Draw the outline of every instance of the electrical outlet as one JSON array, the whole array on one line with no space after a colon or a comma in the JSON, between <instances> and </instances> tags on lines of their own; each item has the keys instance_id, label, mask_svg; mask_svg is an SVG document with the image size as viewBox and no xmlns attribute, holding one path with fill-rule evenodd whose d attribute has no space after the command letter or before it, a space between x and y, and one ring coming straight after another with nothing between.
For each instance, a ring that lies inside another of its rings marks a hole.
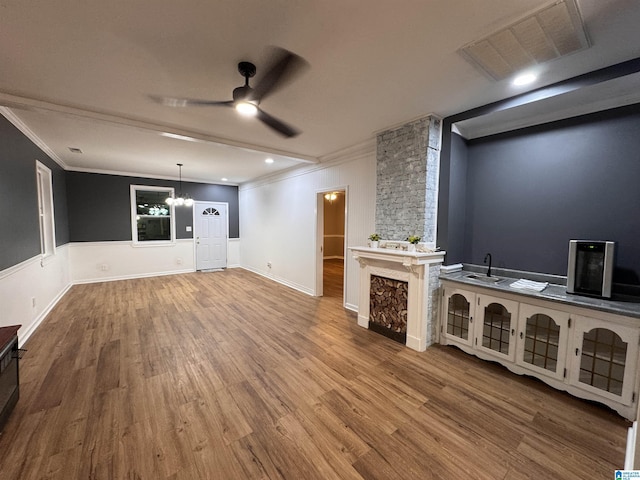
<instances>
[{"instance_id":1,"label":"electrical outlet","mask_svg":"<svg viewBox=\"0 0 640 480\"><path fill-rule=\"evenodd\" d=\"M31 300L32 308L36 308L37 304L36 299L36 297L32 297Z\"/></svg>"},{"instance_id":2,"label":"electrical outlet","mask_svg":"<svg viewBox=\"0 0 640 480\"><path fill-rule=\"evenodd\" d=\"M183 263L183 259L179 257L177 258L176 259L176 264L178 265L182 265Z\"/></svg>"},{"instance_id":3,"label":"electrical outlet","mask_svg":"<svg viewBox=\"0 0 640 480\"><path fill-rule=\"evenodd\" d=\"M104 271L108 271L108 268L109 270L108 264L101 264L100 267L101 270Z\"/></svg>"},{"instance_id":4,"label":"electrical outlet","mask_svg":"<svg viewBox=\"0 0 640 480\"><path fill-rule=\"evenodd\" d=\"M272 263L271 262L267 262L267 267L270 268L272 267Z\"/></svg>"}]
</instances>

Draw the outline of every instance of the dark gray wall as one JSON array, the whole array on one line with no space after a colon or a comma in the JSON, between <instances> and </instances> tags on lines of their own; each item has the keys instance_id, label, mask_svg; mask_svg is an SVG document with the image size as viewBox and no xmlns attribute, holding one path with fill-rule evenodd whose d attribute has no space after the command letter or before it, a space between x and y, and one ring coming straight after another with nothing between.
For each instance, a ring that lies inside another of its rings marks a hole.
<instances>
[{"instance_id":1,"label":"dark gray wall","mask_svg":"<svg viewBox=\"0 0 640 480\"><path fill-rule=\"evenodd\" d=\"M449 162L446 163L446 177L441 178L441 188L446 188L446 192L440 192L440 197L444 193L449 201L440 203L439 211L438 242L444 237L449 239L445 248L447 255L447 264L459 263L464 261L464 254L467 190L466 184L467 180L467 166L468 162L467 147L465 140L457 134L451 134L450 140L447 144ZM441 168L441 175L445 169ZM439 242L438 246L442 246Z\"/></svg>"},{"instance_id":2,"label":"dark gray wall","mask_svg":"<svg viewBox=\"0 0 640 480\"><path fill-rule=\"evenodd\" d=\"M67 193L69 204L69 231L71 242L96 241L131 241L131 232L130 185L140 185L174 187L177 195L179 185L177 181L75 172L67 172ZM238 188L234 186L201 184L188 182L182 182L182 192L197 200L204 201L225 202L229 203L229 238L239 238ZM192 224L192 207L176 207L176 238L192 238L192 232L187 232L185 227Z\"/></svg>"},{"instance_id":3,"label":"dark gray wall","mask_svg":"<svg viewBox=\"0 0 640 480\"><path fill-rule=\"evenodd\" d=\"M0 115L0 206L0 271L40 254L40 236L38 212L36 173L36 159L52 170L56 242L58 246L69 242L65 177L66 173L62 168L45 154L6 119Z\"/></svg>"},{"instance_id":4,"label":"dark gray wall","mask_svg":"<svg viewBox=\"0 0 640 480\"><path fill-rule=\"evenodd\" d=\"M566 275L569 239L615 240L618 244L616 282L638 284L640 276L640 104L625 107L467 142L466 211L458 210L465 219L463 262L481 264L486 252L492 252L495 266L523 270Z\"/></svg>"}]
</instances>

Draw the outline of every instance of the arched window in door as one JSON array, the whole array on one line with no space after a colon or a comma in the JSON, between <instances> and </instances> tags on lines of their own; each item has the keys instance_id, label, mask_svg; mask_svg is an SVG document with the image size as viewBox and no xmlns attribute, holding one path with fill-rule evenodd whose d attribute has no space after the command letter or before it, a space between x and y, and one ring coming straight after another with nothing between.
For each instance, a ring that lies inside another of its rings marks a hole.
<instances>
[{"instance_id":1,"label":"arched window in door","mask_svg":"<svg viewBox=\"0 0 640 480\"><path fill-rule=\"evenodd\" d=\"M202 211L202 216L219 216L220 214L220 212L216 209L212 207L208 207Z\"/></svg>"}]
</instances>

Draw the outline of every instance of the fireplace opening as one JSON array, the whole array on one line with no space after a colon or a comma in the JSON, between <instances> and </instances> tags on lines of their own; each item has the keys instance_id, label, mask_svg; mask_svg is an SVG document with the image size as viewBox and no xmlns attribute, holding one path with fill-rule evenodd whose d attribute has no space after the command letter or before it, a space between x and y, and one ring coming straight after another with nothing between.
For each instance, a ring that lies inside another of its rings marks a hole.
<instances>
[{"instance_id":1,"label":"fireplace opening","mask_svg":"<svg viewBox=\"0 0 640 480\"><path fill-rule=\"evenodd\" d=\"M403 344L406 344L407 326L408 290L408 282L383 277L375 275L371 275L369 329Z\"/></svg>"}]
</instances>

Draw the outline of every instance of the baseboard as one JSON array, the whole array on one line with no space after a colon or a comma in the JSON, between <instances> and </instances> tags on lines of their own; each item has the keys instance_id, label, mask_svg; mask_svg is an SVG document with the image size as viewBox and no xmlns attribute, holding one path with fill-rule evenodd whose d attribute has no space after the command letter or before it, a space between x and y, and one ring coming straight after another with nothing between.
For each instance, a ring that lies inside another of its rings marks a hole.
<instances>
[{"instance_id":1,"label":"baseboard","mask_svg":"<svg viewBox=\"0 0 640 480\"><path fill-rule=\"evenodd\" d=\"M348 303L345 303L344 306L345 309L352 311L356 313L358 312L358 307L359 306Z\"/></svg>"},{"instance_id":2,"label":"baseboard","mask_svg":"<svg viewBox=\"0 0 640 480\"><path fill-rule=\"evenodd\" d=\"M184 269L182 270L169 271L161 272L157 272L137 274L133 274L120 276L106 277L78 280L74 281L73 284L86 284L107 282L132 279L145 278L160 276L175 275L179 274L192 273L196 271L193 269Z\"/></svg>"},{"instance_id":3,"label":"baseboard","mask_svg":"<svg viewBox=\"0 0 640 480\"><path fill-rule=\"evenodd\" d=\"M248 267L240 267L246 270L283 285L311 296L314 296L314 292L312 290L297 284L288 281L272 275L268 275L261 271L256 270Z\"/></svg>"},{"instance_id":4,"label":"baseboard","mask_svg":"<svg viewBox=\"0 0 640 480\"><path fill-rule=\"evenodd\" d=\"M635 470L636 443L638 430L638 422L637 420L632 423L632 426L628 429L626 449L625 455L624 470Z\"/></svg>"},{"instance_id":5,"label":"baseboard","mask_svg":"<svg viewBox=\"0 0 640 480\"><path fill-rule=\"evenodd\" d=\"M420 338L409 335L407 335L406 340L406 346L414 350L421 352L425 351L427 347L427 345L422 342Z\"/></svg>"},{"instance_id":6,"label":"baseboard","mask_svg":"<svg viewBox=\"0 0 640 480\"><path fill-rule=\"evenodd\" d=\"M23 332L22 331L19 337L19 346L21 347L27 342L30 337L37 329L41 323L51 311L64 296L69 290L72 286L71 282L60 292L58 294L37 317L33 323Z\"/></svg>"}]
</instances>

